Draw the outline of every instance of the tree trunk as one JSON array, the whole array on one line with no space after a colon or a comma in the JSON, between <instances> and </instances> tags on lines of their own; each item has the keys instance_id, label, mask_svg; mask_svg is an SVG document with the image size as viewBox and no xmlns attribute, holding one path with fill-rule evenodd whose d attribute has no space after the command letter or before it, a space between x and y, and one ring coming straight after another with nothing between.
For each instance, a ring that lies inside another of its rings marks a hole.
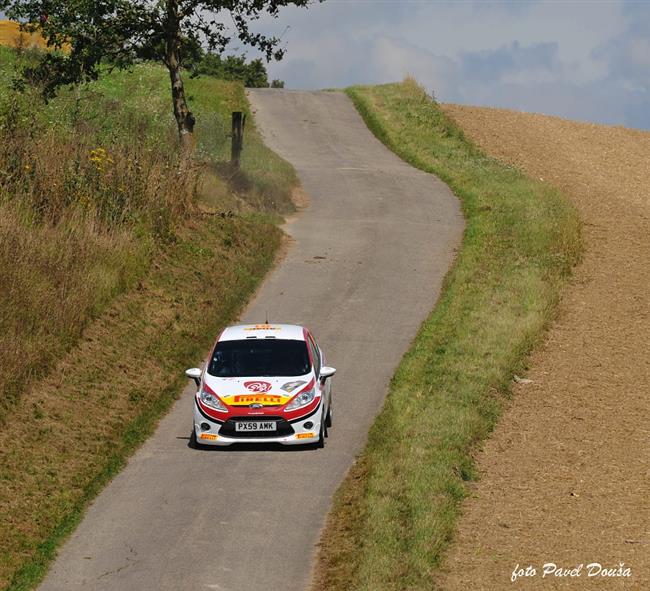
<instances>
[{"instance_id":1,"label":"tree trunk","mask_svg":"<svg viewBox=\"0 0 650 591\"><path fill-rule=\"evenodd\" d=\"M173 105L174 113L178 128L182 151L191 151L193 144L193 134L195 119L188 107L181 75L180 60L181 35L178 8L178 0L167 0L166 63L170 75Z\"/></svg>"}]
</instances>

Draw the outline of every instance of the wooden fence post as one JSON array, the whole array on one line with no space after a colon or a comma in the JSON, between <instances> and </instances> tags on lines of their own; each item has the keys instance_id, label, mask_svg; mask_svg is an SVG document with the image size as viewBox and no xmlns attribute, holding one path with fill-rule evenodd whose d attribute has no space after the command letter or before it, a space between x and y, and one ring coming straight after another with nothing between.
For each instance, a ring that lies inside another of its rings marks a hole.
<instances>
[{"instance_id":1,"label":"wooden fence post","mask_svg":"<svg viewBox=\"0 0 650 591\"><path fill-rule=\"evenodd\" d=\"M235 168L239 168L240 162L240 158L243 147L244 129L246 116L241 112L232 112L232 140L231 163Z\"/></svg>"}]
</instances>

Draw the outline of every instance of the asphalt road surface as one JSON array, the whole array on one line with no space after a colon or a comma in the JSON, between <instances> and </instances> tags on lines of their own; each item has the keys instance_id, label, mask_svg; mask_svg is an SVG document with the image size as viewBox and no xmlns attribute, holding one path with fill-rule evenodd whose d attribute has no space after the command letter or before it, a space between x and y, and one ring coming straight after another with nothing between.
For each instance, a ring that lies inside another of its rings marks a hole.
<instances>
[{"instance_id":1,"label":"asphalt road surface","mask_svg":"<svg viewBox=\"0 0 650 591\"><path fill-rule=\"evenodd\" d=\"M311 202L308 208L285 227L294 240L283 262L272 273L242 317L242 321L263 322L268 309L270 321L303 324L311 328L325 352L327 363L339 369L333 380L333 426L324 450L249 448L197 451L188 447L193 389L190 385L150 439L91 506L85 518L63 548L40 589L44 591L170 591L211 589L221 591L303 591L309 584L316 544L335 490L364 443L369 426L381 406L391 375L437 298L442 281L461 239L463 220L457 199L439 179L407 166L373 137L344 93L257 90L249 94L267 143L295 166ZM188 367L200 361L188 359Z\"/></svg>"}]
</instances>

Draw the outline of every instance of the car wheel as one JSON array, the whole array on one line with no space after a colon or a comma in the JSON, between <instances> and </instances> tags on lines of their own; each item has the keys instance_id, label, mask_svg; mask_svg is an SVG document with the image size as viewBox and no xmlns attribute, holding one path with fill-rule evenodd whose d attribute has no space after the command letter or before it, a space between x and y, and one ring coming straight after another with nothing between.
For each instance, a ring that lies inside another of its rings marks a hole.
<instances>
[{"instance_id":1,"label":"car wheel","mask_svg":"<svg viewBox=\"0 0 650 591\"><path fill-rule=\"evenodd\" d=\"M193 425L190 437L190 448L198 450L205 449L207 447L198 442L195 430Z\"/></svg>"},{"instance_id":2,"label":"car wheel","mask_svg":"<svg viewBox=\"0 0 650 591\"><path fill-rule=\"evenodd\" d=\"M325 444L326 430L325 424L325 420L322 420L321 423L319 434L319 438L315 445L316 448L324 448Z\"/></svg>"},{"instance_id":3,"label":"car wheel","mask_svg":"<svg viewBox=\"0 0 650 591\"><path fill-rule=\"evenodd\" d=\"M327 428L331 427L332 425L332 404L330 400L330 404L325 420L325 424Z\"/></svg>"}]
</instances>

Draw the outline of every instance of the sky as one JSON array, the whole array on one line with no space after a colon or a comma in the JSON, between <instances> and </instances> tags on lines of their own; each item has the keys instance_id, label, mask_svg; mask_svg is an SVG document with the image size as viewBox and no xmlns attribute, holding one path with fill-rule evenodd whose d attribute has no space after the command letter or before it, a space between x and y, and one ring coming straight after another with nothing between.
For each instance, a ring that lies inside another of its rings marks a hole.
<instances>
[{"instance_id":1,"label":"sky","mask_svg":"<svg viewBox=\"0 0 650 591\"><path fill-rule=\"evenodd\" d=\"M278 19L262 18L254 27L261 32L280 36L287 53L283 61L269 65L270 77L284 80L288 88L303 89L339 88L354 84L373 84L399 81L410 73L439 101L506 108L550 114L573 119L650 129L650 0L449 0L326 0L306 8L283 8Z\"/></svg>"},{"instance_id":2,"label":"sky","mask_svg":"<svg viewBox=\"0 0 650 591\"><path fill-rule=\"evenodd\" d=\"M574 119L650 130L650 0L326 0L321 3L314 1L309 8L285 7L276 19L266 16L253 25L255 31L280 37L287 54L282 61L268 65L270 77L284 80L288 88L303 89L341 88L355 84L375 84L399 81L411 74L440 102L499 107L549 114ZM244 48L232 47L233 52L244 53Z\"/></svg>"}]
</instances>

